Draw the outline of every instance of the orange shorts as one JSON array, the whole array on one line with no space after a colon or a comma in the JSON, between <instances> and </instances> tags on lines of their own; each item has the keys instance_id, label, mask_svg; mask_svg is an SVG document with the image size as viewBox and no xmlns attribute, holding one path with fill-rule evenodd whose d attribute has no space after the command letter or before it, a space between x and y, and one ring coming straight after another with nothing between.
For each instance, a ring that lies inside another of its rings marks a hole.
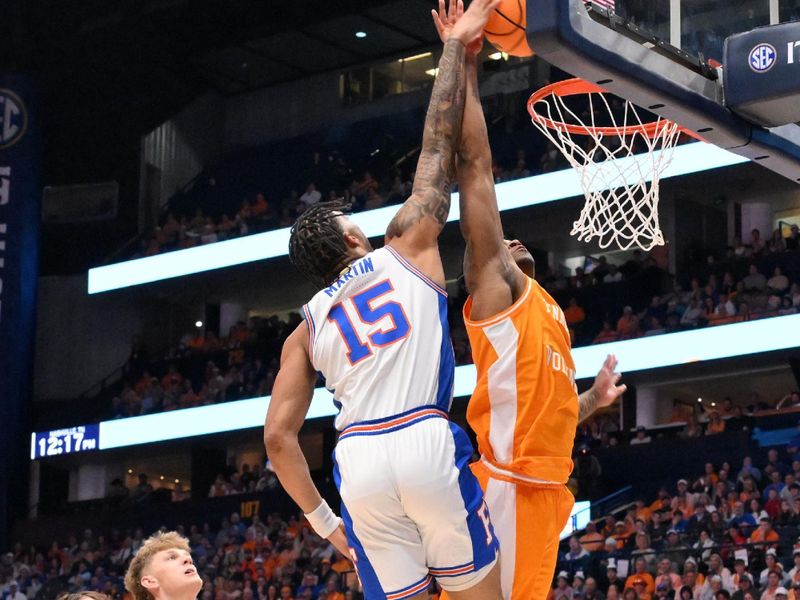
<instances>
[{"instance_id":1,"label":"orange shorts","mask_svg":"<svg viewBox=\"0 0 800 600\"><path fill-rule=\"evenodd\" d=\"M500 542L500 558L502 589L505 600L545 600L550 592L556 566L560 534L566 526L574 504L574 495L564 485L545 485L523 482L491 472L481 461L471 464L472 471L478 479L484 491L494 531ZM442 600L448 597L443 593Z\"/></svg>"}]
</instances>

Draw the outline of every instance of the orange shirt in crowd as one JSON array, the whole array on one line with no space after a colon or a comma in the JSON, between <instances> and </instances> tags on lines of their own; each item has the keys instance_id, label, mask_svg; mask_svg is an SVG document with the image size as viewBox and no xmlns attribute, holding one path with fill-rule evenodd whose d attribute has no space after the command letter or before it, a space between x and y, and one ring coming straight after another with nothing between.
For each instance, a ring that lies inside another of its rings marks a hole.
<instances>
[{"instance_id":1,"label":"orange shirt in crowd","mask_svg":"<svg viewBox=\"0 0 800 600\"><path fill-rule=\"evenodd\" d=\"M637 580L643 580L645 583L645 589L644 594L639 594L639 599L642 600L651 598L653 593L655 592L655 587L654 578L647 572L642 573L634 573L627 578L625 584L626 589L630 587L636 589L634 585Z\"/></svg>"},{"instance_id":2,"label":"orange shirt in crowd","mask_svg":"<svg viewBox=\"0 0 800 600\"><path fill-rule=\"evenodd\" d=\"M641 519L648 523L652 517L652 512L650 508L646 506L644 506L638 510L635 515L636 519Z\"/></svg>"},{"instance_id":3,"label":"orange shirt in crowd","mask_svg":"<svg viewBox=\"0 0 800 600\"><path fill-rule=\"evenodd\" d=\"M766 533L759 527L753 531L748 539L748 543L767 542L776 542L780 539L776 531L770 528Z\"/></svg>"},{"instance_id":4,"label":"orange shirt in crowd","mask_svg":"<svg viewBox=\"0 0 800 600\"><path fill-rule=\"evenodd\" d=\"M331 565L331 569L335 572L340 574L346 572L352 571L353 567L351 563L343 557L341 557Z\"/></svg>"},{"instance_id":5,"label":"orange shirt in crowd","mask_svg":"<svg viewBox=\"0 0 800 600\"><path fill-rule=\"evenodd\" d=\"M268 204L262 194L257 194L256 201L252 209L253 214L257 216L262 215L266 213L268 209Z\"/></svg>"},{"instance_id":6,"label":"orange shirt in crowd","mask_svg":"<svg viewBox=\"0 0 800 600\"><path fill-rule=\"evenodd\" d=\"M580 537L579 541L584 549L588 552L593 552L602 550L605 542L604 536L597 532L592 533L587 533Z\"/></svg>"},{"instance_id":7,"label":"orange shirt in crowd","mask_svg":"<svg viewBox=\"0 0 800 600\"><path fill-rule=\"evenodd\" d=\"M620 334L627 334L631 332L636 321L632 315L627 314L623 314L617 321L617 332Z\"/></svg>"},{"instance_id":8,"label":"orange shirt in crowd","mask_svg":"<svg viewBox=\"0 0 800 600\"><path fill-rule=\"evenodd\" d=\"M567 323L571 325L577 324L582 322L586 319L586 315L584 309L576 305L567 307L564 311L564 315Z\"/></svg>"}]
</instances>

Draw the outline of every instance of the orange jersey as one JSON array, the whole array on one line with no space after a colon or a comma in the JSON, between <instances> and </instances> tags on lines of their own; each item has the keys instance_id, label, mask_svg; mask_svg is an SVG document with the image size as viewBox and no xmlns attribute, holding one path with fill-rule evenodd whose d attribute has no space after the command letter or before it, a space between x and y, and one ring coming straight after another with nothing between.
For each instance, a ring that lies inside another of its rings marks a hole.
<instances>
[{"instance_id":1,"label":"orange jersey","mask_svg":"<svg viewBox=\"0 0 800 600\"><path fill-rule=\"evenodd\" d=\"M535 280L530 279L526 290L512 306L496 316L480 321L471 321L472 297L468 298L464 308L464 318L477 371L477 384L468 406L467 419L477 437L480 452L495 475L520 476L524 479L552 483L566 483L572 470L572 448L578 420L578 399L569 333L563 312L557 304Z\"/></svg>"}]
</instances>

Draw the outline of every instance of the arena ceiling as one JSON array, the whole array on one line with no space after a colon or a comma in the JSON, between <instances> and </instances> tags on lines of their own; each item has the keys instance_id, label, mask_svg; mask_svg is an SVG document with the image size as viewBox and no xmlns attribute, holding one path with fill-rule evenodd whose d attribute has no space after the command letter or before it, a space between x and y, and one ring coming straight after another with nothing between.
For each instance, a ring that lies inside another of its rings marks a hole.
<instances>
[{"instance_id":1,"label":"arena ceiling","mask_svg":"<svg viewBox=\"0 0 800 600\"><path fill-rule=\"evenodd\" d=\"M289 0L83 0L74 3L57 0L7 0L4 4L0 34L0 72L29 73L40 89L44 137L43 184L56 185L111 180L120 182L120 209L117 223L101 225L102 231L69 231L67 235L81 235L99 247L85 254L106 255L135 233L140 137L209 89L228 96L343 68L410 55L437 42L429 14L434 0ZM87 256L67 267L62 248L46 246L50 234L62 237L70 228L63 225L59 232L45 231L43 272L74 272L87 265ZM63 264L48 270L49 256ZM357 31L366 32L366 37L356 38Z\"/></svg>"}]
</instances>

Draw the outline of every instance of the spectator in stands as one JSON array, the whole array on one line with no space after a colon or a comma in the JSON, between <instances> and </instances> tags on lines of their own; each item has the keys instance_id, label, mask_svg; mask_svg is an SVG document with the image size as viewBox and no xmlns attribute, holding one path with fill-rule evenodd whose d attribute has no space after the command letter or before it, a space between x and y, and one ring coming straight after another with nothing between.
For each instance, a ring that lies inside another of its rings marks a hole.
<instances>
[{"instance_id":1,"label":"spectator in stands","mask_svg":"<svg viewBox=\"0 0 800 600\"><path fill-rule=\"evenodd\" d=\"M748 290L763 291L766 287L766 277L760 273L756 264L751 264L749 268L749 274L743 279L744 289Z\"/></svg>"},{"instance_id":2,"label":"spectator in stands","mask_svg":"<svg viewBox=\"0 0 800 600\"><path fill-rule=\"evenodd\" d=\"M780 228L776 228L773 232L767 244L766 249L770 254L779 253L786 251L786 243L784 239Z\"/></svg>"},{"instance_id":3,"label":"spectator in stands","mask_svg":"<svg viewBox=\"0 0 800 600\"><path fill-rule=\"evenodd\" d=\"M693 549L698 551L702 560L707 561L712 553L711 549L717 545L712 538L711 538L707 529L701 529L699 532L697 541L692 545Z\"/></svg>"},{"instance_id":4,"label":"spectator in stands","mask_svg":"<svg viewBox=\"0 0 800 600\"><path fill-rule=\"evenodd\" d=\"M663 555L658 557L658 563L656 575L654 581L657 589L659 585L668 584L668 591L680 589L681 581L681 577L673 570L672 562L669 557Z\"/></svg>"},{"instance_id":5,"label":"spectator in stands","mask_svg":"<svg viewBox=\"0 0 800 600\"><path fill-rule=\"evenodd\" d=\"M551 600L573 600L574 596L573 589L569 585L569 574L565 571L560 571L557 576L557 583L555 588L553 591Z\"/></svg>"},{"instance_id":6,"label":"spectator in stands","mask_svg":"<svg viewBox=\"0 0 800 600\"><path fill-rule=\"evenodd\" d=\"M588 552L582 546L577 536L574 535L569 538L569 550L565 553L563 561L568 573L574 574L579 571L585 572L588 571L590 564L590 557Z\"/></svg>"},{"instance_id":7,"label":"spectator in stands","mask_svg":"<svg viewBox=\"0 0 800 600\"><path fill-rule=\"evenodd\" d=\"M785 588L781 588L780 583L780 574L775 570L769 572L766 582L766 586L761 596L761 600L779 600L777 594L780 588L784 590L784 596L786 595Z\"/></svg>"},{"instance_id":8,"label":"spectator in stands","mask_svg":"<svg viewBox=\"0 0 800 600\"><path fill-rule=\"evenodd\" d=\"M318 203L321 199L321 193L316 188L315 183L311 182L307 186L305 192L300 197L298 201L298 212L301 212Z\"/></svg>"},{"instance_id":9,"label":"spectator in stands","mask_svg":"<svg viewBox=\"0 0 800 600\"><path fill-rule=\"evenodd\" d=\"M747 456L743 460L742 467L737 476L737 482L744 483L745 479L750 478L760 482L761 476L761 471L753 465L752 457Z\"/></svg>"},{"instance_id":10,"label":"spectator in stands","mask_svg":"<svg viewBox=\"0 0 800 600\"><path fill-rule=\"evenodd\" d=\"M638 531L635 535L634 541L635 545L634 549L631 553L632 559L636 560L636 557L640 557L644 558L648 572L656 572L657 558L654 549L651 547L649 535L644 531Z\"/></svg>"},{"instance_id":11,"label":"spectator in stands","mask_svg":"<svg viewBox=\"0 0 800 600\"><path fill-rule=\"evenodd\" d=\"M11 580L7 585L8 590L4 597L4 600L28 600L24 593L19 591L19 587L17 581Z\"/></svg>"},{"instance_id":12,"label":"spectator in stands","mask_svg":"<svg viewBox=\"0 0 800 600\"><path fill-rule=\"evenodd\" d=\"M719 297L719 302L715 308L714 314L718 318L731 317L736 315L736 309L735 305L728 295L723 293Z\"/></svg>"},{"instance_id":13,"label":"spectator in stands","mask_svg":"<svg viewBox=\"0 0 800 600\"><path fill-rule=\"evenodd\" d=\"M726 423L721 417L717 411L712 411L709 415L709 421L708 425L706 429L706 435L714 435L719 434L724 432L726 428Z\"/></svg>"},{"instance_id":14,"label":"spectator in stands","mask_svg":"<svg viewBox=\"0 0 800 600\"><path fill-rule=\"evenodd\" d=\"M734 588L732 575L729 569L724 566L723 561L719 553L715 552L710 555L708 562L708 570L707 577L718 576L721 581L721 587L731 592Z\"/></svg>"},{"instance_id":15,"label":"spectator in stands","mask_svg":"<svg viewBox=\"0 0 800 600\"><path fill-rule=\"evenodd\" d=\"M687 532L694 535L699 534L704 530L708 530L710 523L710 516L706 508L705 500L699 500L694 507L694 513L688 520L686 528Z\"/></svg>"},{"instance_id":16,"label":"spectator in stands","mask_svg":"<svg viewBox=\"0 0 800 600\"><path fill-rule=\"evenodd\" d=\"M637 427L635 437L631 439L629 443L632 445L644 444L652 442L652 438L647 434L645 427L641 425Z\"/></svg>"},{"instance_id":17,"label":"spectator in stands","mask_svg":"<svg viewBox=\"0 0 800 600\"><path fill-rule=\"evenodd\" d=\"M581 546L589 553L601 551L604 545L605 539L603 535L597 531L597 527L595 522L591 521L587 524L586 531L579 539Z\"/></svg>"},{"instance_id":18,"label":"spectator in stands","mask_svg":"<svg viewBox=\"0 0 800 600\"><path fill-rule=\"evenodd\" d=\"M647 563L644 557L639 557L634 560L634 572L625 580L625 588L635 588L636 584L644 585L643 589L636 592L640 594L644 592L651 596L655 590L655 585L653 576L647 570Z\"/></svg>"},{"instance_id":19,"label":"spectator in stands","mask_svg":"<svg viewBox=\"0 0 800 600\"><path fill-rule=\"evenodd\" d=\"M140 473L138 476L138 483L131 495L131 499L136 502L142 502L148 499L154 490L152 486L148 481L148 476L144 473Z\"/></svg>"},{"instance_id":20,"label":"spectator in stands","mask_svg":"<svg viewBox=\"0 0 800 600\"><path fill-rule=\"evenodd\" d=\"M687 552L688 548L681 539L678 530L670 528L667 532L666 537L666 541L663 547L662 554L671 561L674 566L682 563Z\"/></svg>"},{"instance_id":21,"label":"spectator in stands","mask_svg":"<svg viewBox=\"0 0 800 600\"><path fill-rule=\"evenodd\" d=\"M698 422L694 412L691 412L686 418L687 423L684 429L679 433L679 437L687 439L701 437L703 434L702 426Z\"/></svg>"},{"instance_id":22,"label":"spectator in stands","mask_svg":"<svg viewBox=\"0 0 800 600\"><path fill-rule=\"evenodd\" d=\"M756 228L752 230L751 235L750 241L749 245L752 249L753 254L759 254L763 252L765 248L765 244L764 241L761 237L760 230Z\"/></svg>"},{"instance_id":23,"label":"spectator in stands","mask_svg":"<svg viewBox=\"0 0 800 600\"><path fill-rule=\"evenodd\" d=\"M622 282L624 278L622 273L615 264L608 264L608 273L603 276L603 283L617 283Z\"/></svg>"},{"instance_id":24,"label":"spectator in stands","mask_svg":"<svg viewBox=\"0 0 800 600\"><path fill-rule=\"evenodd\" d=\"M598 589L597 582L593 577L588 577L584 585L583 590L583 600L605 600L606 598L605 594Z\"/></svg>"},{"instance_id":25,"label":"spectator in stands","mask_svg":"<svg viewBox=\"0 0 800 600\"><path fill-rule=\"evenodd\" d=\"M618 339L618 334L616 330L612 328L610 321L604 321L601 330L593 340L593 344L598 344L607 343Z\"/></svg>"},{"instance_id":26,"label":"spectator in stands","mask_svg":"<svg viewBox=\"0 0 800 600\"><path fill-rule=\"evenodd\" d=\"M779 472L782 478L788 472L790 467L780 460L778 450L775 448L771 448L767 454L768 462L764 469L765 473L769 473L774 470Z\"/></svg>"},{"instance_id":27,"label":"spectator in stands","mask_svg":"<svg viewBox=\"0 0 800 600\"><path fill-rule=\"evenodd\" d=\"M624 583L620 578L618 574L618 566L615 558L612 557L608 559L606 567L606 577L608 584L606 588L607 593L611 587L617 587L622 588Z\"/></svg>"},{"instance_id":28,"label":"spectator in stands","mask_svg":"<svg viewBox=\"0 0 800 600\"><path fill-rule=\"evenodd\" d=\"M568 302L568 306L564 311L564 315L567 323L572 329L579 327L586 319L586 314L583 308L578 303L576 297L571 297Z\"/></svg>"},{"instance_id":29,"label":"spectator in stands","mask_svg":"<svg viewBox=\"0 0 800 600\"><path fill-rule=\"evenodd\" d=\"M768 279L766 283L768 290L777 293L785 293L789 288L789 279L783 274L780 266L776 266L773 272L773 276Z\"/></svg>"},{"instance_id":30,"label":"spectator in stands","mask_svg":"<svg viewBox=\"0 0 800 600\"><path fill-rule=\"evenodd\" d=\"M693 597L699 598L702 591L705 580L705 576L698 572L698 568L697 561L691 556L689 556L684 563L682 582L684 586L688 586L692 591Z\"/></svg>"},{"instance_id":31,"label":"spectator in stands","mask_svg":"<svg viewBox=\"0 0 800 600\"><path fill-rule=\"evenodd\" d=\"M751 534L748 540L748 543L755 544L761 542L768 542L772 544L776 543L779 539L777 532L772 528L771 519L765 515L759 518L759 525ZM764 548L764 544L759 544L757 548Z\"/></svg>"},{"instance_id":32,"label":"spectator in stands","mask_svg":"<svg viewBox=\"0 0 800 600\"><path fill-rule=\"evenodd\" d=\"M703 312L700 300L697 298L692 298L687 308L682 315L680 321L681 326L686 327L696 327L700 322Z\"/></svg>"},{"instance_id":33,"label":"spectator in stands","mask_svg":"<svg viewBox=\"0 0 800 600\"><path fill-rule=\"evenodd\" d=\"M785 485L782 480L781 472L777 470L773 470L769 472L770 483L764 487L762 494L764 501L766 501L771 497L769 492L774 492L776 496L782 491Z\"/></svg>"},{"instance_id":34,"label":"spectator in stands","mask_svg":"<svg viewBox=\"0 0 800 600\"><path fill-rule=\"evenodd\" d=\"M729 527L733 526L738 527L754 527L758 524L753 515L745 511L744 503L738 500L734 505L733 512L733 516L729 519L728 524Z\"/></svg>"},{"instance_id":35,"label":"spectator in stands","mask_svg":"<svg viewBox=\"0 0 800 600\"><path fill-rule=\"evenodd\" d=\"M633 326L636 321L633 310L631 306L625 306L621 315L617 322L616 330L619 336L627 335L633 331Z\"/></svg>"}]
</instances>

